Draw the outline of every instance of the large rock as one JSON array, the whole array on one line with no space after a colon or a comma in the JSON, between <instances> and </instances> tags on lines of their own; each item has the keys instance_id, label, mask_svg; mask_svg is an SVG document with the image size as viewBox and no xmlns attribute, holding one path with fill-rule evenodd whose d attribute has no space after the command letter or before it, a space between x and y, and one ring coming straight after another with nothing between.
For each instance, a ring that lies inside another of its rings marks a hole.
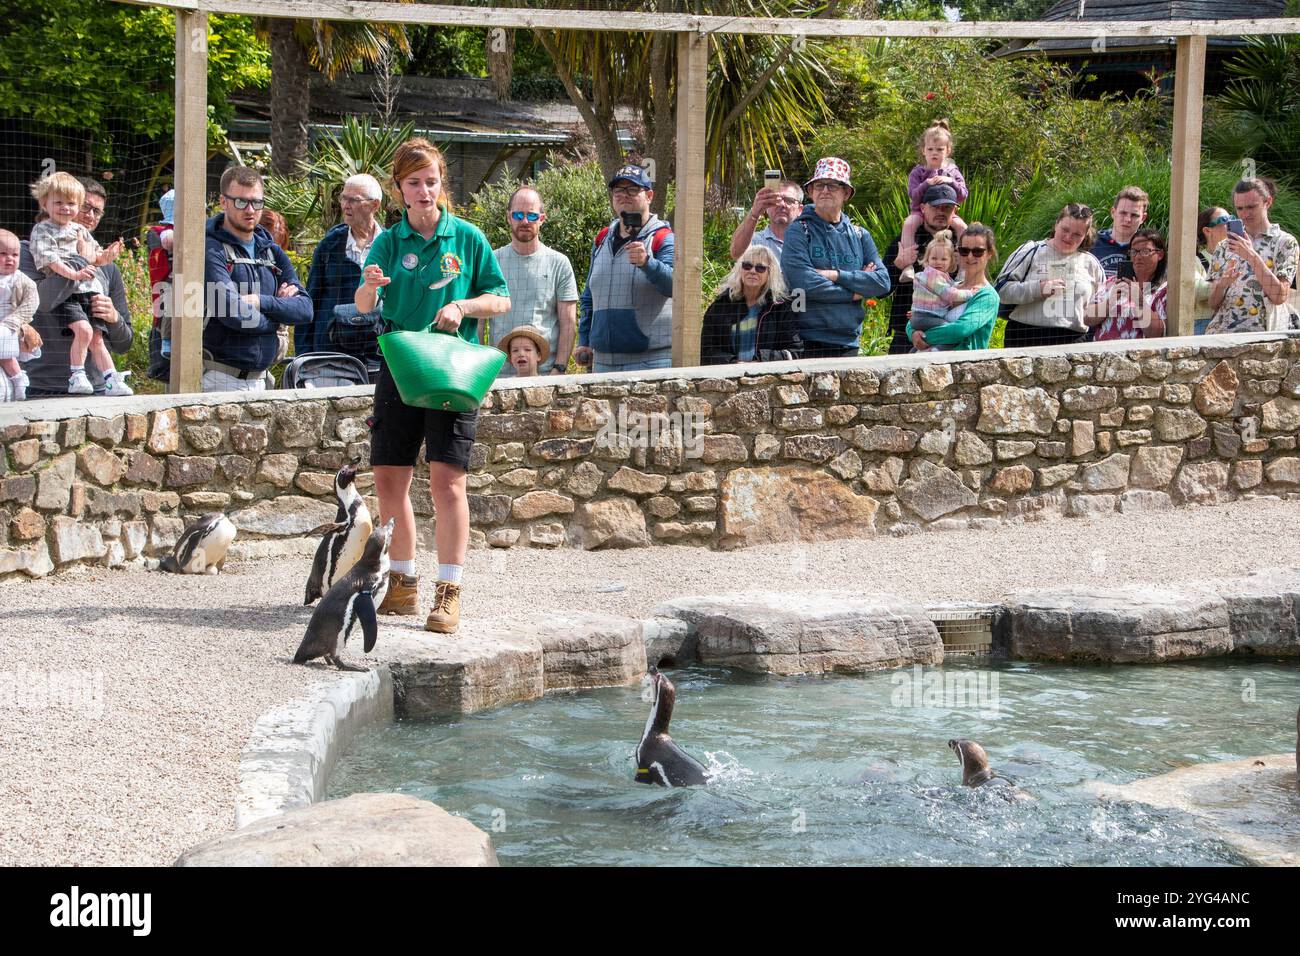
<instances>
[{"instance_id":1,"label":"large rock","mask_svg":"<svg viewBox=\"0 0 1300 956\"><path fill-rule=\"evenodd\" d=\"M1086 491L1100 491L1124 488L1128 482L1130 466L1130 459L1128 455L1114 454L1099 462L1087 465L1083 468L1080 480L1082 488Z\"/></svg>"},{"instance_id":2,"label":"large rock","mask_svg":"<svg viewBox=\"0 0 1300 956\"><path fill-rule=\"evenodd\" d=\"M399 716L452 716L541 697L544 690L543 649L539 640L522 634L518 623L506 628L489 622L464 624L452 640L431 640L423 630L383 626L373 656L387 662L394 682L395 709Z\"/></svg>"},{"instance_id":3,"label":"large rock","mask_svg":"<svg viewBox=\"0 0 1300 956\"><path fill-rule=\"evenodd\" d=\"M1288 753L1249 758L1242 760L1193 765L1121 785L1094 783L1089 787L1102 798L1144 803L1150 806L1189 815L1256 865L1300 867L1300 829L1295 825L1296 756Z\"/></svg>"},{"instance_id":4,"label":"large rock","mask_svg":"<svg viewBox=\"0 0 1300 956\"><path fill-rule=\"evenodd\" d=\"M176 452L179 448L180 436L176 409L170 408L153 411L151 430L147 444L147 449L154 454L168 454Z\"/></svg>"},{"instance_id":5,"label":"large rock","mask_svg":"<svg viewBox=\"0 0 1300 956\"><path fill-rule=\"evenodd\" d=\"M1175 446L1142 447L1135 452L1130 479L1132 486L1139 489L1160 490L1167 488L1172 481L1184 454L1184 449Z\"/></svg>"},{"instance_id":6,"label":"large rock","mask_svg":"<svg viewBox=\"0 0 1300 956\"><path fill-rule=\"evenodd\" d=\"M1193 589L1181 590L1134 586L1115 589L1060 589L1014 593L1007 598L1005 624L1010 654L1015 659L1116 663L1152 663L1191 658L1223 656L1233 648L1227 604L1216 595Z\"/></svg>"},{"instance_id":7,"label":"large rock","mask_svg":"<svg viewBox=\"0 0 1300 956\"><path fill-rule=\"evenodd\" d=\"M1188 408L1176 408L1160 407L1155 410L1155 421L1156 431L1162 441L1183 441L1200 435L1206 431L1207 423L1196 412Z\"/></svg>"},{"instance_id":8,"label":"large rock","mask_svg":"<svg viewBox=\"0 0 1300 956\"><path fill-rule=\"evenodd\" d=\"M1262 570L1246 577L1209 582L1203 586L1225 600L1228 609L1234 654L1292 657L1300 656L1300 568Z\"/></svg>"},{"instance_id":9,"label":"large rock","mask_svg":"<svg viewBox=\"0 0 1300 956\"><path fill-rule=\"evenodd\" d=\"M56 515L51 521L52 552L55 562L60 565L77 560L101 558L108 552L100 529L94 525L83 523L74 518L64 515Z\"/></svg>"},{"instance_id":10,"label":"large rock","mask_svg":"<svg viewBox=\"0 0 1300 956\"><path fill-rule=\"evenodd\" d=\"M1201 414L1210 417L1230 415L1235 405L1239 381L1237 374L1228 362L1220 361L1213 371L1196 386L1194 393L1195 406Z\"/></svg>"},{"instance_id":11,"label":"large rock","mask_svg":"<svg viewBox=\"0 0 1300 956\"><path fill-rule=\"evenodd\" d=\"M48 467L39 473L35 503L36 507L45 510L64 511L68 506L76 468L76 455L69 453L59 457Z\"/></svg>"},{"instance_id":12,"label":"large rock","mask_svg":"<svg viewBox=\"0 0 1300 956\"><path fill-rule=\"evenodd\" d=\"M1000 434L1029 433L1047 435L1051 433L1061 404L1041 388L1024 389L1005 385L986 385L980 389L980 415L976 430L987 433Z\"/></svg>"},{"instance_id":13,"label":"large rock","mask_svg":"<svg viewBox=\"0 0 1300 956\"><path fill-rule=\"evenodd\" d=\"M620 497L577 505L572 531L574 544L585 549L641 547L651 544L644 515L633 499Z\"/></svg>"},{"instance_id":14,"label":"large rock","mask_svg":"<svg viewBox=\"0 0 1300 956\"><path fill-rule=\"evenodd\" d=\"M720 403L714 411L714 421L732 428L750 430L759 428L771 420L771 404L769 391L764 389L738 393Z\"/></svg>"},{"instance_id":15,"label":"large rock","mask_svg":"<svg viewBox=\"0 0 1300 956\"><path fill-rule=\"evenodd\" d=\"M934 520L952 512L975 505L978 501L978 495L964 484L955 472L945 467L938 466L919 476L915 465L912 478L902 484L897 493L899 501L907 508L927 521Z\"/></svg>"},{"instance_id":16,"label":"large rock","mask_svg":"<svg viewBox=\"0 0 1300 956\"><path fill-rule=\"evenodd\" d=\"M280 445L285 448L315 448L319 445L324 435L324 424L326 413L326 404L322 402L306 401L290 401L279 404L275 417L275 435Z\"/></svg>"},{"instance_id":17,"label":"large rock","mask_svg":"<svg viewBox=\"0 0 1300 956\"><path fill-rule=\"evenodd\" d=\"M572 498L549 491L531 491L513 500L511 512L513 517L518 520L529 520L551 514L570 514L575 510Z\"/></svg>"},{"instance_id":18,"label":"large rock","mask_svg":"<svg viewBox=\"0 0 1300 956\"><path fill-rule=\"evenodd\" d=\"M583 688L624 685L637 681L646 671L646 652L642 637L642 625L639 620L577 611L547 614L528 624L528 633L543 645L544 690Z\"/></svg>"},{"instance_id":19,"label":"large rock","mask_svg":"<svg viewBox=\"0 0 1300 956\"><path fill-rule=\"evenodd\" d=\"M700 663L782 675L805 673L859 673L914 664L940 664L944 656L939 631L921 607L886 596L875 597L846 592L768 592L677 599L658 606L651 614L685 619L694 635Z\"/></svg>"},{"instance_id":20,"label":"large rock","mask_svg":"<svg viewBox=\"0 0 1300 956\"><path fill-rule=\"evenodd\" d=\"M1228 464L1221 462L1213 461L1184 465L1179 473L1175 487L1182 501L1192 503L1216 503L1226 494L1229 472Z\"/></svg>"},{"instance_id":21,"label":"large rock","mask_svg":"<svg viewBox=\"0 0 1300 956\"><path fill-rule=\"evenodd\" d=\"M316 867L457 866L498 866L489 836L464 818L453 815L434 804L402 793L365 793L328 801L259 819L246 827L190 849L177 860L176 866L246 867L255 866Z\"/></svg>"},{"instance_id":22,"label":"large rock","mask_svg":"<svg viewBox=\"0 0 1300 956\"><path fill-rule=\"evenodd\" d=\"M1273 431L1294 432L1300 429L1300 400L1280 397L1271 400L1263 405L1262 412L1262 430L1267 431Z\"/></svg>"},{"instance_id":23,"label":"large rock","mask_svg":"<svg viewBox=\"0 0 1300 956\"><path fill-rule=\"evenodd\" d=\"M41 539L28 548L12 549L0 548L0 575L20 571L34 578L44 577L54 570L54 565L50 558L48 546Z\"/></svg>"},{"instance_id":24,"label":"large rock","mask_svg":"<svg viewBox=\"0 0 1300 956\"><path fill-rule=\"evenodd\" d=\"M230 517L238 531L268 536L280 537L305 535L325 524L333 521L337 510L336 504L301 496L290 496L286 495L258 502L247 508L234 512Z\"/></svg>"},{"instance_id":25,"label":"large rock","mask_svg":"<svg viewBox=\"0 0 1300 956\"><path fill-rule=\"evenodd\" d=\"M723 479L721 493L721 547L732 548L772 542L822 540L869 536L875 533L875 515L880 505L873 498L856 494L845 484L823 471L796 466L734 470Z\"/></svg>"}]
</instances>

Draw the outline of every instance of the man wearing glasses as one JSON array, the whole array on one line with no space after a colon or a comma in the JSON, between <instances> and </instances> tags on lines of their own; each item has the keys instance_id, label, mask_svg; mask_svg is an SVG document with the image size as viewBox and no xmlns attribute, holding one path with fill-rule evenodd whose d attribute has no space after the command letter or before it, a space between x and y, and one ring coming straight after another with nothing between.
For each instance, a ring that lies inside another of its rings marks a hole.
<instances>
[{"instance_id":1,"label":"man wearing glasses","mask_svg":"<svg viewBox=\"0 0 1300 956\"><path fill-rule=\"evenodd\" d=\"M547 217L541 196L534 187L524 185L515 190L508 203L507 219L512 241L493 251L510 292L510 312L490 319L490 344L499 348L514 330L528 325L543 331L550 344L548 356L538 367L539 374L565 374L576 336L578 292L571 262L564 254L543 244L540 239L540 230Z\"/></svg>"},{"instance_id":2,"label":"man wearing glasses","mask_svg":"<svg viewBox=\"0 0 1300 956\"><path fill-rule=\"evenodd\" d=\"M56 301L58 284L68 285L61 277L47 277L36 271L25 240L20 263L21 270L37 282L42 304L33 319L33 326L44 340L41 357L25 365L24 370L28 377L27 398L61 397L67 395L70 372L69 354L72 338L63 335L60 321L47 310ZM92 314L105 322L104 343L113 354L126 354L131 347L133 331L124 282L115 262L98 268L108 295L94 295L91 307ZM103 219L107 198L104 188L98 181L88 177L78 177L86 192L76 220L94 234ZM85 371L95 394L105 394L105 381L94 363L85 364Z\"/></svg>"},{"instance_id":3,"label":"man wearing glasses","mask_svg":"<svg viewBox=\"0 0 1300 956\"><path fill-rule=\"evenodd\" d=\"M800 213L803 205L803 190L799 183L789 179L780 181L776 189L765 186L756 194L750 210L733 233L729 251L733 261L739 259L750 245L762 245L772 250L778 260L781 256L786 232L789 226ZM760 220L765 213L768 218L768 225L760 231L755 231Z\"/></svg>"},{"instance_id":4,"label":"man wearing glasses","mask_svg":"<svg viewBox=\"0 0 1300 956\"><path fill-rule=\"evenodd\" d=\"M575 359L583 366L594 360L594 372L644 370L671 367L674 237L669 225L650 212L654 186L645 169L637 165L624 165L609 182L611 205L617 217L596 236L588 282L581 298L581 315Z\"/></svg>"},{"instance_id":5,"label":"man wearing glasses","mask_svg":"<svg viewBox=\"0 0 1300 956\"><path fill-rule=\"evenodd\" d=\"M203 391L258 391L266 389L266 373L277 357L279 325L309 325L314 319L311 300L301 287L290 259L258 222L265 204L261 176L249 167L234 166L226 170L220 181L221 211L209 220L206 229L205 292Z\"/></svg>"},{"instance_id":6,"label":"man wearing glasses","mask_svg":"<svg viewBox=\"0 0 1300 956\"><path fill-rule=\"evenodd\" d=\"M385 231L375 217L381 207L382 194L380 183L372 176L363 173L351 176L344 183L338 198L343 222L330 229L316 246L308 278L307 293L312 300L315 319L311 326L295 327L295 354L342 351L360 358L377 360L377 330L365 330L345 321L358 315L353 301L356 288L361 284L361 271L373 242Z\"/></svg>"}]
</instances>

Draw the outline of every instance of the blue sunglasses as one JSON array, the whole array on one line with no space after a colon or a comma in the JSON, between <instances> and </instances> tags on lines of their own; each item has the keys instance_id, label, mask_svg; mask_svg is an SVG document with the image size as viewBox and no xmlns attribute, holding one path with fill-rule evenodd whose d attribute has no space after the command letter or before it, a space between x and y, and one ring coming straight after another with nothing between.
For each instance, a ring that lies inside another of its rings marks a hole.
<instances>
[{"instance_id":1,"label":"blue sunglasses","mask_svg":"<svg viewBox=\"0 0 1300 956\"><path fill-rule=\"evenodd\" d=\"M536 222L540 219L540 214L535 212L511 211L510 216L514 221L521 222L526 220L531 223Z\"/></svg>"}]
</instances>

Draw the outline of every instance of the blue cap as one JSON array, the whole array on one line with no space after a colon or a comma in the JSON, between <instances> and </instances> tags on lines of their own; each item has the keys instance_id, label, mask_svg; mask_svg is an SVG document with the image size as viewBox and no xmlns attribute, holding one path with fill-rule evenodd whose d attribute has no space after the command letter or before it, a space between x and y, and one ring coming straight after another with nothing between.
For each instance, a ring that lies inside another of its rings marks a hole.
<instances>
[{"instance_id":1,"label":"blue cap","mask_svg":"<svg viewBox=\"0 0 1300 956\"><path fill-rule=\"evenodd\" d=\"M618 181L627 181L644 189L653 189L653 183L647 173L646 169L639 165L629 164L619 169L609 182L608 187L612 189Z\"/></svg>"},{"instance_id":2,"label":"blue cap","mask_svg":"<svg viewBox=\"0 0 1300 956\"><path fill-rule=\"evenodd\" d=\"M175 189L169 189L159 200L159 204L162 216L161 222L165 224L174 224L173 215L175 199Z\"/></svg>"},{"instance_id":3,"label":"blue cap","mask_svg":"<svg viewBox=\"0 0 1300 956\"><path fill-rule=\"evenodd\" d=\"M931 206L958 205L957 193L951 185L940 183L928 187L925 191L922 198L923 203Z\"/></svg>"}]
</instances>

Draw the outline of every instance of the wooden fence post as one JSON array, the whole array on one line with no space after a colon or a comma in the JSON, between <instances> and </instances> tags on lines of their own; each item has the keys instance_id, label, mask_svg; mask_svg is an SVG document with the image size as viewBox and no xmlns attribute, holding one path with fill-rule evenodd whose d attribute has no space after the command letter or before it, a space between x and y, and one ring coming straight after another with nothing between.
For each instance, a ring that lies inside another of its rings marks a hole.
<instances>
[{"instance_id":1,"label":"wooden fence post","mask_svg":"<svg viewBox=\"0 0 1300 956\"><path fill-rule=\"evenodd\" d=\"M701 287L703 259L703 217L704 211L707 72L708 38L703 33L683 31L677 34L677 69L676 92L677 119L676 140L676 186L673 222L675 245L673 296L673 329L672 358L674 367L699 365L703 308Z\"/></svg>"},{"instance_id":2,"label":"wooden fence post","mask_svg":"<svg viewBox=\"0 0 1300 956\"><path fill-rule=\"evenodd\" d=\"M1173 119L1174 132L1172 157L1168 259L1167 335L1192 335L1194 330L1196 227L1198 217L1202 120L1207 41L1205 36L1182 36L1177 38Z\"/></svg>"},{"instance_id":3,"label":"wooden fence post","mask_svg":"<svg viewBox=\"0 0 1300 956\"><path fill-rule=\"evenodd\" d=\"M201 391L203 315L206 296L204 278L206 203L207 124L207 53L208 19L206 12L176 11L174 162L175 189L171 353L169 392L188 393Z\"/></svg>"}]
</instances>

